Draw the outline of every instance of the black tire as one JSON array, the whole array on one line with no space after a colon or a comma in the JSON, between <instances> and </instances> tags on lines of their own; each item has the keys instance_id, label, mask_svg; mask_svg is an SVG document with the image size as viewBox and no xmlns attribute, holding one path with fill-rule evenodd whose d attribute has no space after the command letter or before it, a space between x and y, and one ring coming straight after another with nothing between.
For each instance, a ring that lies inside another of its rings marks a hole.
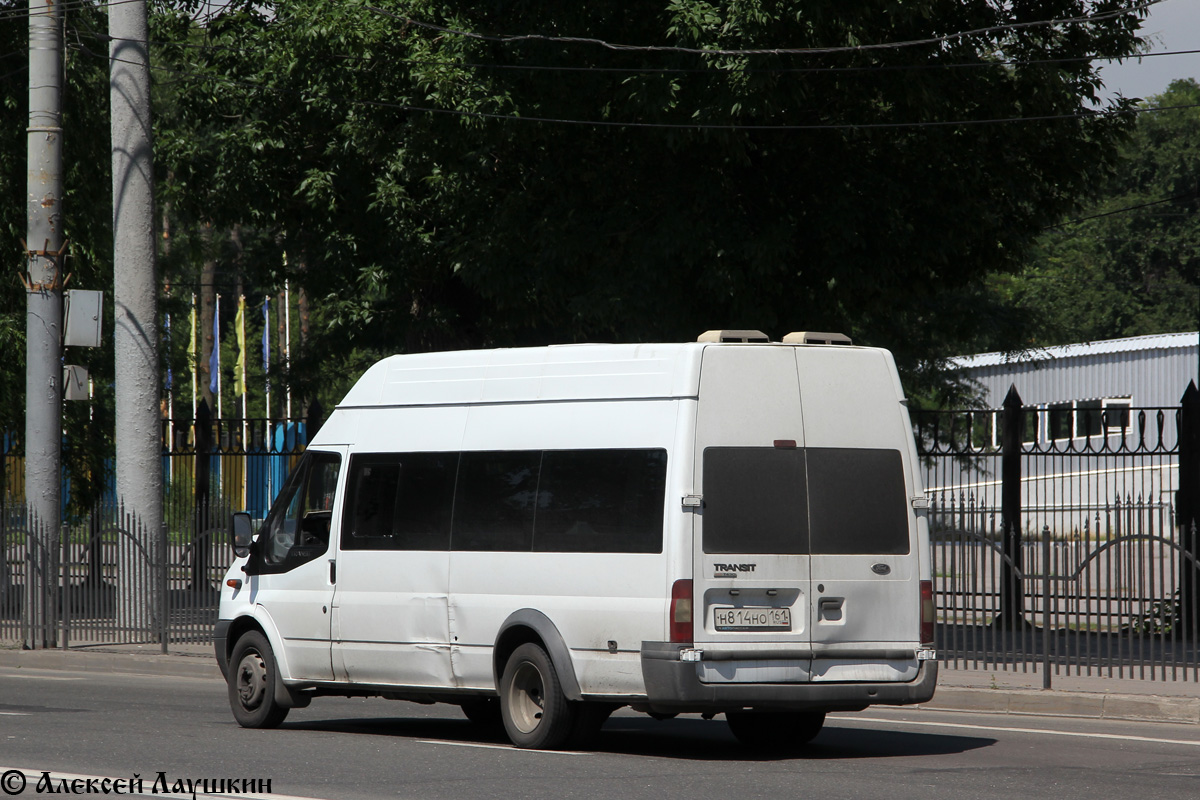
<instances>
[{"instance_id":1,"label":"black tire","mask_svg":"<svg viewBox=\"0 0 1200 800\"><path fill-rule=\"evenodd\" d=\"M228 693L233 715L240 726L248 728L274 728L282 723L290 709L279 705L275 699L276 665L272 650L265 636L257 631L249 631L240 637L233 648L228 677Z\"/></svg>"},{"instance_id":2,"label":"black tire","mask_svg":"<svg viewBox=\"0 0 1200 800\"><path fill-rule=\"evenodd\" d=\"M826 712L726 712L726 719L732 733L743 745L774 753L791 752L810 742L822 729Z\"/></svg>"},{"instance_id":3,"label":"black tire","mask_svg":"<svg viewBox=\"0 0 1200 800\"><path fill-rule=\"evenodd\" d=\"M526 643L516 648L507 661L501 680L500 701L504 726L510 741L517 747L529 749L560 749L568 742L574 729L578 713L577 703L569 702L563 694L558 676L546 652L536 644Z\"/></svg>"},{"instance_id":4,"label":"black tire","mask_svg":"<svg viewBox=\"0 0 1200 800\"><path fill-rule=\"evenodd\" d=\"M482 697L460 703L460 707L469 721L480 726L500 728L503 724L499 697Z\"/></svg>"}]
</instances>

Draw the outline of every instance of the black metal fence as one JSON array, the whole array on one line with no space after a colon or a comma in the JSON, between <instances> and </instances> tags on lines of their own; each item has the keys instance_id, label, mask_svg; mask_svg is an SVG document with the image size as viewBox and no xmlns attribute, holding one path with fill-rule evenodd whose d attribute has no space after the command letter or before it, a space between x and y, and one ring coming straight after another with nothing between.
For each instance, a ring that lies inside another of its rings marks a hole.
<instances>
[{"instance_id":1,"label":"black metal fence","mask_svg":"<svg viewBox=\"0 0 1200 800\"><path fill-rule=\"evenodd\" d=\"M229 527L232 510L247 510L262 518L309 438L322 424L319 405L301 420L211 420L203 403L195 419L163 421L164 508L162 528L147 530L130 510L121 507L112 488L86 513L66 513L60 529L50 530L27 510L23 494L24 463L19 440L6 436L0 449L0 646L67 647L110 644L155 643L165 652L173 644L210 642L217 611L220 582L232 558Z\"/></svg>"},{"instance_id":2,"label":"black metal fence","mask_svg":"<svg viewBox=\"0 0 1200 800\"><path fill-rule=\"evenodd\" d=\"M1014 388L1002 409L932 412L913 415L925 471L939 629L939 653L946 667L1041 672L1043 686L1051 687L1053 675L1097 675L1158 680L1200 680L1200 606L1196 591L1200 576L1195 516L1200 409L1193 384L1180 407L1098 410L1096 419L1069 426L1047 424L1047 410L1023 407ZM1055 429L1067 435L1052 439Z\"/></svg>"},{"instance_id":3,"label":"black metal fence","mask_svg":"<svg viewBox=\"0 0 1200 800\"><path fill-rule=\"evenodd\" d=\"M107 644L156 643L166 653L170 644L210 642L221 578L229 563L228 508L210 508L212 518L221 521L220 526L197 531L173 529L169 523L154 531L143 528L133 514L118 506L100 504L85 516L54 531L41 524L21 506L9 507L0 529L0 644L19 644L29 647L66 647Z\"/></svg>"},{"instance_id":4,"label":"black metal fence","mask_svg":"<svg viewBox=\"0 0 1200 800\"><path fill-rule=\"evenodd\" d=\"M1003 409L916 413L913 417L925 470L941 658L949 668L1014 670L1041 673L1046 687L1055 675L1099 675L1160 680L1200 680L1200 551L1195 522L1200 496L1200 394L1192 386L1180 407L1100 410L1097 418L1052 439L1045 410L1025 408L1013 391ZM19 492L23 462L10 439L0 455L0 644L66 647L109 643L152 642L161 645L208 642L215 619L219 582L231 559L228 528L231 510L248 509L261 517L320 420L319 410L303 420L212 421L205 418L164 422L165 505L162 530L146 531L110 498L51 532L28 517Z\"/></svg>"}]
</instances>

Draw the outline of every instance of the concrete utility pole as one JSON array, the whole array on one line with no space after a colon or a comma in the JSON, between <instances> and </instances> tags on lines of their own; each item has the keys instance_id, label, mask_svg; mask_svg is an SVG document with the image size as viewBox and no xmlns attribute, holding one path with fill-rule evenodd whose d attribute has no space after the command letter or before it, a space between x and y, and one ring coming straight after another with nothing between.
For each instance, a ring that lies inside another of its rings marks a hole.
<instances>
[{"instance_id":1,"label":"concrete utility pole","mask_svg":"<svg viewBox=\"0 0 1200 800\"><path fill-rule=\"evenodd\" d=\"M53 0L30 0L28 24L29 44L29 121L27 131L27 225L28 275L25 279L27 294L27 313L25 470L28 517L31 523L26 578L26 646L33 648L52 646L54 636L52 590L57 583L54 557L61 520L62 363L61 358L63 259L65 254L62 207L62 10Z\"/></svg>"},{"instance_id":2,"label":"concrete utility pole","mask_svg":"<svg viewBox=\"0 0 1200 800\"><path fill-rule=\"evenodd\" d=\"M131 534L139 538L152 558L148 565L135 548L123 548L118 583L119 622L144 631L163 608L159 561L166 556L159 548L163 519L162 496L162 464L155 238L147 8L145 1L109 4L114 253L114 327L116 486L118 499L124 504Z\"/></svg>"}]
</instances>

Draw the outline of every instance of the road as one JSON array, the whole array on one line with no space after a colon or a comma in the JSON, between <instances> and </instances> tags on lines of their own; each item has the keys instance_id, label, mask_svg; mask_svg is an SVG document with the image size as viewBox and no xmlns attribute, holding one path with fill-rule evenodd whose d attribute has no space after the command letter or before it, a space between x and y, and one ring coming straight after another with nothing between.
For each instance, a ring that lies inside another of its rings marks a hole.
<instances>
[{"instance_id":1,"label":"road","mask_svg":"<svg viewBox=\"0 0 1200 800\"><path fill-rule=\"evenodd\" d=\"M249 731L236 726L228 709L223 684L212 680L0 668L0 771L16 768L32 772L24 796L33 797L37 772L127 779L138 773L148 794L159 771L169 779L269 778L275 794L338 800L376 800L380 798L618 798L715 797L726 798L1020 798L1052 796L1057 800L1108 797L1196 798L1200 793L1200 733L1195 726L876 708L857 714L835 714L801 757L763 757L737 744L722 721L685 717L660 722L624 710L610 719L593 749L578 754L516 751L501 737L466 722L457 708L374 700L324 698L292 714L278 731Z\"/></svg>"}]
</instances>

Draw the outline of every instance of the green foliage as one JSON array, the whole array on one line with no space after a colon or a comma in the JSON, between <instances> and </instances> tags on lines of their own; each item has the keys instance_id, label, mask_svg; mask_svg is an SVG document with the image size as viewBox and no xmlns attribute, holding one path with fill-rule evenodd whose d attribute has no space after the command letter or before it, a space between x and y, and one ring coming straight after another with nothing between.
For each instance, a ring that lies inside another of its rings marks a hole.
<instances>
[{"instance_id":1,"label":"green foliage","mask_svg":"<svg viewBox=\"0 0 1200 800\"><path fill-rule=\"evenodd\" d=\"M941 373L942 358L988 343L1021 341L1033 311L1017 294L989 291L982 278L1014 274L1041 230L1076 208L1114 167L1131 116L1104 113L1133 103L1102 104L1093 59L1135 53L1140 12L1085 25L1008 27L1118 7L1113 1L887 0L667 0L659 3L442 0L236 0L215 11L201 0L152 3L157 186L170 234L162 265L174 338L165 352L181 398L187 393L185 334L191 292L203 293L200 264L214 262L223 304L224 368L233 364L229 323L239 290L253 308L287 284L310 312L297 315L291 372L274 374L273 385L331 406L367 363L390 352L583 341L687 340L712 327L758 327L777 337L791 330L837 330L895 352L910 395L929 406L956 401L971 391ZM108 167L103 19L98 2L69 15L71 102L68 212L77 249L76 286L97 287L108 252ZM20 185L22 75L5 77L0 182L5 231L19 232ZM0 300L0 337L20 337L20 290L9 286ZM25 26L0 21L1 52L21 52ZM873 47L983 29L993 31L903 47ZM247 344L257 343L256 314L248 314ZM17 386L18 372L4 373L4 393ZM491 34L532 34L506 42Z\"/></svg>"},{"instance_id":2,"label":"green foliage","mask_svg":"<svg viewBox=\"0 0 1200 800\"><path fill-rule=\"evenodd\" d=\"M1088 26L1032 27L955 37L931 45L804 54L740 54L732 50L873 45L1080 14L1077 0L1009 4L985 0L704 2L681 0L650 6L603 0L589 4L294 0L264 8L239 3L203 29L204 48L175 50L181 127L159 134L160 163L179 188L179 202L196 204L219 225L245 224L270 232L290 260L264 258L256 281L289 279L304 287L314 307L313 332L295 376L314 392L347 350L364 362L379 352L593 340L682 340L710 327L759 327L777 336L794 329L831 329L895 350L911 392L933 403L962 393L939 378L938 361L979 341L1019 340L1026 316L982 290L982 276L1015 272L1035 235L1093 191L1095 174L1111 170L1128 118L1097 114L1099 80L1086 55L1126 56L1138 47L1136 13ZM409 20L460 30L541 35L508 43L422 27ZM645 47L624 50L552 38L565 35ZM995 124L948 124L1015 117L1065 118Z\"/></svg>"},{"instance_id":3,"label":"green foliage","mask_svg":"<svg viewBox=\"0 0 1200 800\"><path fill-rule=\"evenodd\" d=\"M1027 309L1039 323L1031 328L1029 344L1045 345L1197 329L1200 304L1200 85L1193 79L1173 81L1164 94L1145 101L1147 107L1176 109L1140 115L1131 139L1122 149L1122 157L1104 183L1101 199L1076 212L1080 222L1067 221L1040 236L1027 266L1016 276L992 279L1002 299Z\"/></svg>"},{"instance_id":4,"label":"green foliage","mask_svg":"<svg viewBox=\"0 0 1200 800\"><path fill-rule=\"evenodd\" d=\"M0 266L0 354L0 431L24 433L26 294L19 277L28 267L21 242L26 234L26 165L28 112L27 17L12 12L25 9L26 2L0 0L0 78ZM64 64L65 82L63 97L64 231L71 245L65 269L70 276L69 288L107 290L103 330L112 331L111 286L112 240L107 58L98 58L69 37ZM104 460L112 455L112 345L108 337L100 348L71 348L64 354L67 362L87 366L97 389L96 403L65 404L64 435L67 442L87 442L87 447L65 447L62 460L71 484L71 509L84 509L98 498L106 480ZM79 29L105 28L106 18L101 3L72 4L70 22Z\"/></svg>"}]
</instances>

